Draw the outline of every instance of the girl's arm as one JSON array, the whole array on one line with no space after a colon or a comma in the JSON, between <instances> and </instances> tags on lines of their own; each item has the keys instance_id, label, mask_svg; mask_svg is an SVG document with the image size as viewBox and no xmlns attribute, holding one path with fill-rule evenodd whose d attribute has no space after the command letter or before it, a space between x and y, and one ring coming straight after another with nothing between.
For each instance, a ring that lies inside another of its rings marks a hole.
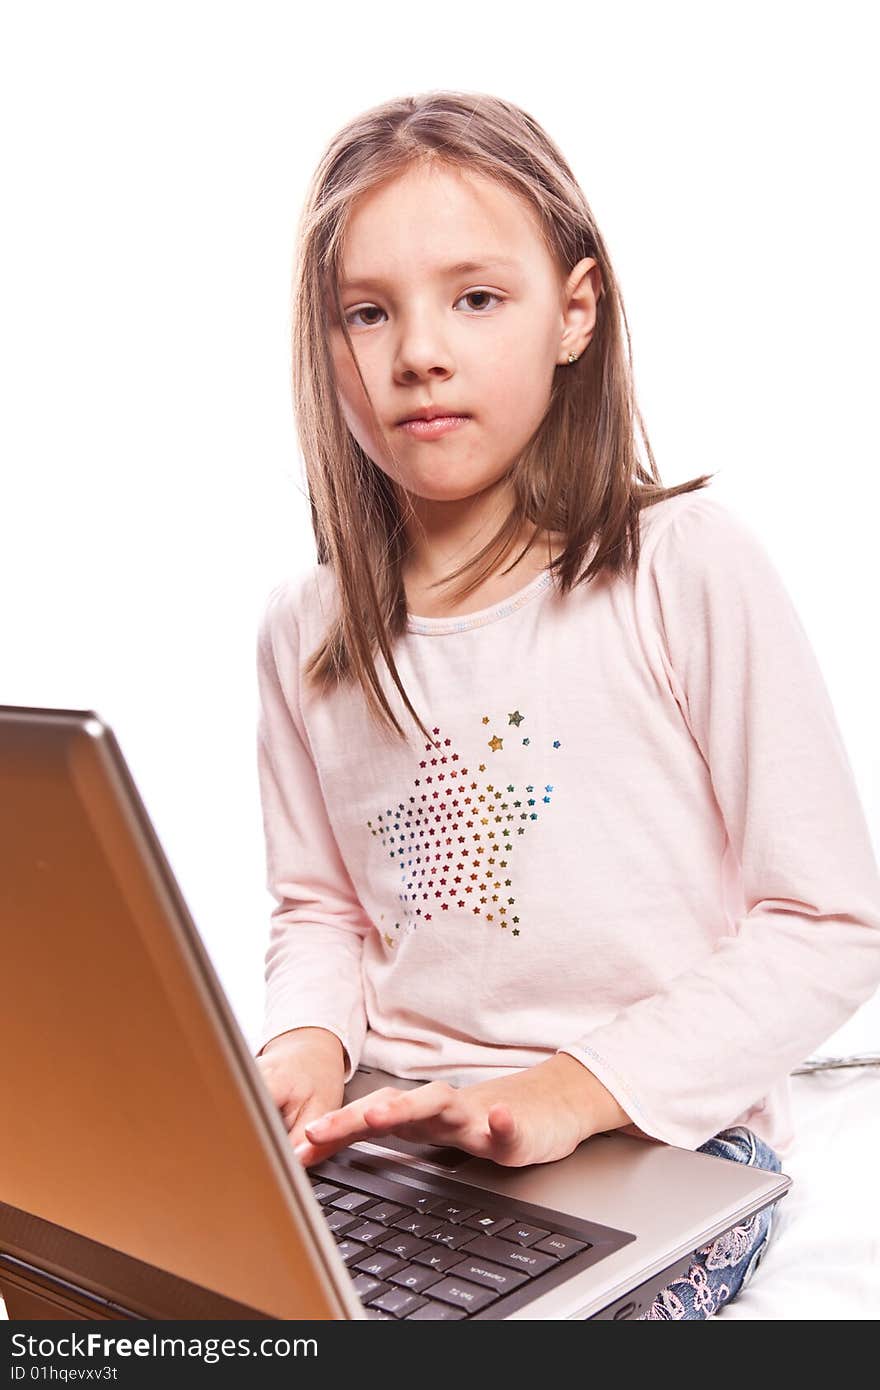
<instances>
[{"instance_id":1,"label":"girl's arm","mask_svg":"<svg viewBox=\"0 0 880 1390\"><path fill-rule=\"evenodd\" d=\"M701 756L742 874L746 911L700 960L676 972L674 959L665 988L621 1010L616 1017L561 1049L596 1074L646 1135L693 1149L751 1108L842 1025L880 984L880 878L857 788L821 671L801 621L770 558L748 527L716 499L699 494L674 513L656 543L636 592L637 617L658 679L669 682ZM633 924L633 931L651 931L649 922Z\"/></svg>"},{"instance_id":2,"label":"girl's arm","mask_svg":"<svg viewBox=\"0 0 880 1390\"><path fill-rule=\"evenodd\" d=\"M338 1037L346 1060L345 1083L351 1079L359 1062L367 1027L360 970L364 936L371 929L344 865L327 814L317 773L308 749L299 711L299 647L294 588L285 582L272 591L260 624L257 647L258 706L257 759L267 858L267 886L275 901L265 959L267 988L263 1026L256 1052L274 1037L296 1028L323 1028Z\"/></svg>"}]
</instances>

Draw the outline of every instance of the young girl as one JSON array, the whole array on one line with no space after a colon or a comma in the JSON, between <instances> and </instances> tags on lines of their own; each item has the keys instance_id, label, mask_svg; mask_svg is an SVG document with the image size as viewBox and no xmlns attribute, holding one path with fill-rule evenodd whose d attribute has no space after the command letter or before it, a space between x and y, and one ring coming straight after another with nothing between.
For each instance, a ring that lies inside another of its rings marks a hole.
<instances>
[{"instance_id":1,"label":"young girl","mask_svg":"<svg viewBox=\"0 0 880 1390\"><path fill-rule=\"evenodd\" d=\"M584 196L560 151L527 112L491 96L436 91L383 103L336 135L319 164L302 217L294 308L295 409L309 488L319 564L272 590L260 628L258 761L273 911L266 959L267 1005L258 1063L302 1163L312 1164L360 1138L388 1134L460 1148L513 1167L563 1158L588 1136L610 1129L777 1170L793 1139L788 1075L869 997L880 980L880 879L853 776L816 658L778 573L750 528L705 489L712 475L664 489L633 394L627 320L609 256ZM664 1289L646 1317L704 1319L738 1294L764 1254L776 1211L772 1207L695 1253L688 1276ZM360 1064L429 1083L342 1105L344 1087ZM638 459L636 425L649 462Z\"/></svg>"}]
</instances>

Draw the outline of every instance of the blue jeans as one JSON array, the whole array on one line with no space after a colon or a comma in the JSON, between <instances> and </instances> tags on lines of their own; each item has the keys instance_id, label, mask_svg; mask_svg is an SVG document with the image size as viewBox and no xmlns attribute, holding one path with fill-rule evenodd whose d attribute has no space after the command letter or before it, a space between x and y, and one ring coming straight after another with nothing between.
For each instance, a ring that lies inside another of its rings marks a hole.
<instances>
[{"instance_id":1,"label":"blue jeans","mask_svg":"<svg viewBox=\"0 0 880 1390\"><path fill-rule=\"evenodd\" d=\"M779 1205L778 1201L694 1252L687 1275L675 1280L660 1292L641 1319L675 1320L708 1318L736 1297L749 1282L762 1259L769 1244ZM774 1150L746 1127L736 1126L723 1130L696 1150L778 1173L782 1163Z\"/></svg>"}]
</instances>

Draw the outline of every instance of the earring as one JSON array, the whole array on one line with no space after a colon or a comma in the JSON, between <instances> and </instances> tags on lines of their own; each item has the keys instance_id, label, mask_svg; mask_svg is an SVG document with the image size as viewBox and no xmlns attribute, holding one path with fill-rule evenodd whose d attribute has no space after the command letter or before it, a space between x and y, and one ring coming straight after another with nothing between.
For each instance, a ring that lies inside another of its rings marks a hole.
<instances>
[{"instance_id":1,"label":"earring","mask_svg":"<svg viewBox=\"0 0 880 1390\"><path fill-rule=\"evenodd\" d=\"M572 364L578 360L579 354L572 352L568 353L568 363Z\"/></svg>"}]
</instances>

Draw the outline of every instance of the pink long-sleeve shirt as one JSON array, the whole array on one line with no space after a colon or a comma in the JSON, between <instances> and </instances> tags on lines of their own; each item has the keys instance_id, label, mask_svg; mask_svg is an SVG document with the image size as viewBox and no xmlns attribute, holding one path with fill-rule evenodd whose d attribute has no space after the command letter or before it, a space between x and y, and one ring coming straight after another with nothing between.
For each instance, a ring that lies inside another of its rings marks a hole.
<instances>
[{"instance_id":1,"label":"pink long-sleeve shirt","mask_svg":"<svg viewBox=\"0 0 880 1390\"><path fill-rule=\"evenodd\" d=\"M794 1142L789 1073L843 1024L880 983L880 876L848 757L816 657L777 570L749 526L705 490L668 498L640 513L642 551L636 579L603 577L559 597L549 569L502 603L451 619L410 616L393 652L405 689L433 735L430 743L416 730L380 657L378 673L409 742L378 732L357 685L318 696L301 675L339 600L331 568L320 564L278 584L268 598L258 637L258 765L271 895L265 1019L258 1047L289 1028L320 1025L338 1036L348 1055L347 1082L359 1063L401 1076L466 1085L518 1072L562 1051L589 1068L648 1137L693 1150L727 1125L746 1124L784 1156Z\"/></svg>"}]
</instances>

